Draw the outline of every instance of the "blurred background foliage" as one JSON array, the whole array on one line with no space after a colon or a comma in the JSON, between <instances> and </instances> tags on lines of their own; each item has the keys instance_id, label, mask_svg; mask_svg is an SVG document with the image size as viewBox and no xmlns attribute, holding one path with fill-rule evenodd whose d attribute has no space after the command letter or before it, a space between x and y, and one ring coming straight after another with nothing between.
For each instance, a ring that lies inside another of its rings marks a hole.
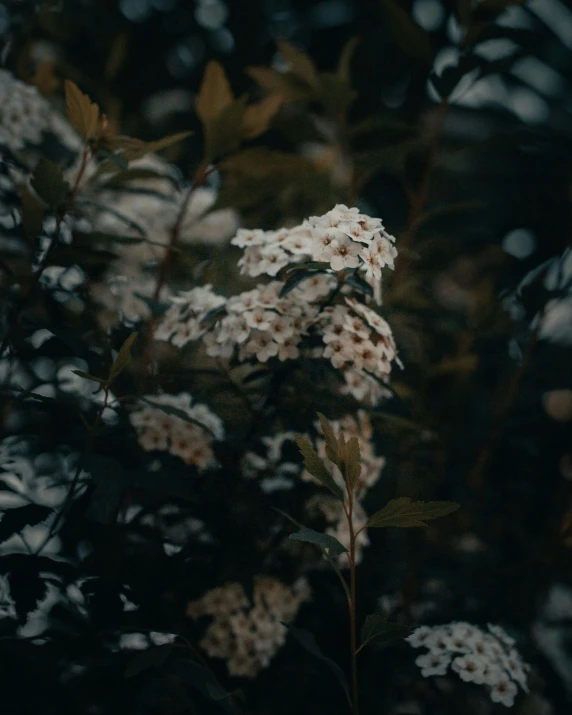
<instances>
[{"instance_id":1,"label":"blurred background foliage","mask_svg":"<svg viewBox=\"0 0 572 715\"><path fill-rule=\"evenodd\" d=\"M572 178L572 9L563 1L450 0L227 0L14 0L0 3L1 63L63 110L63 79L72 79L103 109L112 127L147 141L192 129L192 136L162 153L178 167L183 182L192 178L205 157L205 133L193 107L209 60L223 66L234 97L260 103L276 92L282 97L264 132L216 156L217 208L236 208L243 226L270 229L293 224L342 202L382 218L401 252L393 275L384 276L384 311L394 332L405 368L392 374L393 398L372 413L376 446L389 462L371 497L371 511L397 492L414 497L455 499L464 507L455 518L421 533L373 534L362 564L363 614L381 606L405 619L437 623L457 619L504 624L518 634L525 657L534 664L534 693L514 707L522 715L567 714L572 702L572 499L572 300L571 216ZM252 548L276 521L269 506L295 511L286 492L271 499L229 472L189 485L185 467L175 459L162 463L161 485L143 472L135 438L124 430L105 427L96 444L100 462L90 465L98 489L79 498L59 533L63 559L48 564L7 547L1 558L19 612L2 620L0 644L3 713L193 713L190 697L170 672L124 679L129 653L117 643L122 631L163 631L195 637L185 615L186 603L226 578L247 582L269 558ZM479 696L460 689L445 696L417 677L407 647L372 652L362 675L365 713L489 713ZM289 641L265 672L242 687L246 713L345 712L345 705L329 673ZM40 355L57 361L78 356L96 376L130 331L120 326L108 342L95 315L76 317L49 296L41 308L47 325L60 327L59 339L47 343ZM51 459L71 459L58 453L61 443L81 452L85 429L62 391L56 404L33 403L23 423L10 419L14 395L3 397L4 431L36 436ZM166 353L155 381L170 392L183 389L210 395L215 411L232 425L228 466L252 431L236 388L190 372L169 377L175 358ZM317 393L313 377L300 372L275 378L271 397L287 428L306 429L317 408L337 417L352 407ZM311 580L315 600L300 613L303 625L315 633L324 651L345 664L345 627L338 628L344 602L333 577L319 570ZM209 280L228 294L247 284L237 273L235 248L188 246L173 268L174 285L184 288ZM165 503L179 504L176 521L199 515L215 536L214 544L198 546L189 535L178 554L168 557L160 544L168 529L156 512ZM45 569L58 584L82 581L88 617L60 601L42 615L48 636L39 642L27 616L46 592ZM90 499L107 509L119 496L123 508L135 497L156 518L152 528L85 519ZM30 362L40 353L24 339L18 345L20 361ZM271 568L293 578L299 568L278 556ZM218 712L221 706L203 697L194 712ZM101 348L99 359L87 346L92 335ZM124 608L128 598L138 601L136 611ZM102 477L115 474L113 487Z\"/></svg>"}]
</instances>

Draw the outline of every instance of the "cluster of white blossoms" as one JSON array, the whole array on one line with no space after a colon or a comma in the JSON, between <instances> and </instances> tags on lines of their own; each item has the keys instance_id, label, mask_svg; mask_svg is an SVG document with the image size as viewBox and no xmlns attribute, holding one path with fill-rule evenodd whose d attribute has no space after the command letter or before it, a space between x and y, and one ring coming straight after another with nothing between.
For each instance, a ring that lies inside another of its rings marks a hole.
<instances>
[{"instance_id":1,"label":"cluster of white blossoms","mask_svg":"<svg viewBox=\"0 0 572 715\"><path fill-rule=\"evenodd\" d=\"M527 673L530 667L523 662L519 653L514 647L516 641L499 626L488 624L488 633L467 622L454 622L444 625L419 627L406 639L413 648L427 647L428 652L418 656L415 662L420 668L423 677L440 676L445 675L449 667L464 681L484 685L487 689L493 702L500 703L508 707L512 706L518 691L518 686L527 693Z\"/></svg>"},{"instance_id":2,"label":"cluster of white blossoms","mask_svg":"<svg viewBox=\"0 0 572 715\"><path fill-rule=\"evenodd\" d=\"M296 616L301 604L310 597L310 590L305 580L301 578L290 588L273 577L259 576L254 582L253 604L248 598L242 585L238 583L229 583L208 592L188 605L187 614L194 619L210 615L213 619L199 644L210 656L226 660L229 675L253 678L266 667L285 641L287 630L283 623L292 622Z\"/></svg>"},{"instance_id":3,"label":"cluster of white blossoms","mask_svg":"<svg viewBox=\"0 0 572 715\"><path fill-rule=\"evenodd\" d=\"M339 204L323 216L311 217L298 226L270 231L240 229L230 243L244 249L244 254L239 263L242 273L254 277L264 274L274 276L283 268L293 263L312 261L328 263L333 271L356 268L365 270L368 277L380 279L383 266L393 268L397 252L394 245L395 238L387 233L380 219L361 214L358 209Z\"/></svg>"},{"instance_id":4,"label":"cluster of white blossoms","mask_svg":"<svg viewBox=\"0 0 572 715\"><path fill-rule=\"evenodd\" d=\"M130 420L137 433L139 443L144 450L149 451L158 450L167 452L182 459L187 465L195 465L200 472L216 464L212 447L213 441L223 440L224 434L222 421L205 404L192 404L192 398L187 392L176 395L169 394L149 395L148 401L130 414ZM170 408L181 413L180 417L175 414L168 414ZM155 407L150 402L160 406ZM183 419L184 414L188 420Z\"/></svg>"},{"instance_id":5,"label":"cluster of white blossoms","mask_svg":"<svg viewBox=\"0 0 572 715\"><path fill-rule=\"evenodd\" d=\"M172 304L157 327L156 339L169 341L180 347L200 339L206 347L207 355L228 358L237 352L239 362L254 359L263 363L274 357L281 361L301 357L304 339L314 338L312 347L307 349L303 356L316 359L325 358L342 373L345 383L341 391L358 399L374 404L389 391L383 384L388 380L392 361L397 360L396 346L389 325L377 312L352 298L345 298L345 303L322 308L314 301L327 295L337 285L335 276L319 274L311 277L280 298L284 283L275 280L226 300L213 292L210 285L193 289L170 299ZM205 319L214 309L221 309L213 325L205 326Z\"/></svg>"},{"instance_id":6,"label":"cluster of white blossoms","mask_svg":"<svg viewBox=\"0 0 572 715\"><path fill-rule=\"evenodd\" d=\"M9 72L5 70L0 70L0 144L13 152L20 152L28 146L40 144L48 134L54 135L69 149L77 150L81 149L81 141L64 118L55 111L47 100L41 95L36 87L27 84L17 79Z\"/></svg>"}]
</instances>

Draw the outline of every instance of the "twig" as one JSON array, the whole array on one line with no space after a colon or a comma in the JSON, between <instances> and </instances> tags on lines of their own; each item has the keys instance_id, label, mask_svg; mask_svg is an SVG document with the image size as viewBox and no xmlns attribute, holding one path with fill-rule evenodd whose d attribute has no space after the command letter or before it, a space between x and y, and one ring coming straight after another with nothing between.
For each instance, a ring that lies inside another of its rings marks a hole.
<instances>
[{"instance_id":1,"label":"twig","mask_svg":"<svg viewBox=\"0 0 572 715\"><path fill-rule=\"evenodd\" d=\"M444 128L448 107L447 99L443 98L436 111L435 122L428 147L428 153L418 189L412 194L406 227L397 245L398 251L409 249L415 237L423 219L423 211L429 195L432 174L435 167L437 153ZM410 264L409 259L401 253L397 254L394 273L391 285L392 290L386 294L385 304L389 305L394 289L401 284Z\"/></svg>"},{"instance_id":2,"label":"twig","mask_svg":"<svg viewBox=\"0 0 572 715\"><path fill-rule=\"evenodd\" d=\"M202 163L198 168L191 184L187 191L182 203L175 223L170 232L169 239L164 256L160 264L156 284L151 298L155 303L159 300L161 292L167 282L174 254L176 250L184 220L194 191L204 184L215 168ZM142 360L141 375L146 376L149 371L152 359L152 353L156 320L156 316L151 316L147 325L146 338L146 346ZM143 380L139 388L144 390Z\"/></svg>"}]
</instances>

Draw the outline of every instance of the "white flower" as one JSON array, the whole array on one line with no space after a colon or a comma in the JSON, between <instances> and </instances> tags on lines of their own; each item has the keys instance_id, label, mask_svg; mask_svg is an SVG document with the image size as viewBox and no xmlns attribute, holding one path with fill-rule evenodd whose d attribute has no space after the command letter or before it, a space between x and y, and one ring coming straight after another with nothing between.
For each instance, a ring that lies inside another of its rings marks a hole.
<instances>
[{"instance_id":1,"label":"white flower","mask_svg":"<svg viewBox=\"0 0 572 715\"><path fill-rule=\"evenodd\" d=\"M332 245L331 254L329 261L333 270L338 271L348 268L354 268L359 266L359 258L360 246L349 239L345 237L337 239Z\"/></svg>"},{"instance_id":2,"label":"white flower","mask_svg":"<svg viewBox=\"0 0 572 715\"><path fill-rule=\"evenodd\" d=\"M478 684L483 684L485 680L484 676L487 664L486 660L481 657L476 655L467 654L456 658L452 661L452 668L461 678L464 682L474 682Z\"/></svg>"},{"instance_id":3,"label":"white flower","mask_svg":"<svg viewBox=\"0 0 572 715\"><path fill-rule=\"evenodd\" d=\"M433 632L431 627L425 626L421 626L417 628L407 637L405 639L412 647L417 648L424 646L426 646L427 641Z\"/></svg>"},{"instance_id":4,"label":"white flower","mask_svg":"<svg viewBox=\"0 0 572 715\"><path fill-rule=\"evenodd\" d=\"M451 656L446 653L438 653L431 652L417 656L415 660L416 665L421 669L421 673L423 677L440 676L445 674L451 661Z\"/></svg>"},{"instance_id":5,"label":"white flower","mask_svg":"<svg viewBox=\"0 0 572 715\"><path fill-rule=\"evenodd\" d=\"M507 707L511 707L513 704L518 691L516 686L509 678L502 678L497 682L491 686L490 695L492 701L503 704Z\"/></svg>"},{"instance_id":6,"label":"white flower","mask_svg":"<svg viewBox=\"0 0 572 715\"><path fill-rule=\"evenodd\" d=\"M266 362L269 358L277 355L279 348L278 343L274 341L271 334L267 332L257 332L245 346L247 353L254 354L260 362Z\"/></svg>"}]
</instances>

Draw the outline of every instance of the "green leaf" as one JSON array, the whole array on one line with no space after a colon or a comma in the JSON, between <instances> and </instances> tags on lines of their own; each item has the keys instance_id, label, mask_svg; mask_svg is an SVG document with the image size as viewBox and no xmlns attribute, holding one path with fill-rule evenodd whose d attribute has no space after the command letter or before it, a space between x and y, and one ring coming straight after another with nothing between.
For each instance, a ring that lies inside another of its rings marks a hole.
<instances>
[{"instance_id":1,"label":"green leaf","mask_svg":"<svg viewBox=\"0 0 572 715\"><path fill-rule=\"evenodd\" d=\"M351 272L345 281L345 284L350 286L363 294L368 296L373 297L374 293L373 288L369 283L356 272ZM402 251L400 249L400 256L402 255Z\"/></svg>"},{"instance_id":2,"label":"green leaf","mask_svg":"<svg viewBox=\"0 0 572 715\"><path fill-rule=\"evenodd\" d=\"M215 435L210 428L199 421L191 417L185 412L174 407L153 402L153 401L141 396L140 401L154 408L162 411L166 414L176 417L184 421L198 426L214 437Z\"/></svg>"},{"instance_id":3,"label":"green leaf","mask_svg":"<svg viewBox=\"0 0 572 715\"><path fill-rule=\"evenodd\" d=\"M427 32L414 22L407 12L394 0L381 0L381 5L391 33L395 42L405 54L414 59L430 65L434 56L434 52L431 41Z\"/></svg>"},{"instance_id":4,"label":"green leaf","mask_svg":"<svg viewBox=\"0 0 572 715\"><path fill-rule=\"evenodd\" d=\"M407 497L401 497L390 501L384 508L369 517L366 526L379 528L386 527L422 527L428 525L424 522L449 515L459 509L460 505L454 502L442 501L425 502L421 501L413 501Z\"/></svg>"},{"instance_id":5,"label":"green leaf","mask_svg":"<svg viewBox=\"0 0 572 715\"><path fill-rule=\"evenodd\" d=\"M351 490L353 489L359 480L361 473L361 457L359 443L357 436L352 436L346 445L346 455L344 469L345 480Z\"/></svg>"},{"instance_id":6,"label":"green leaf","mask_svg":"<svg viewBox=\"0 0 572 715\"><path fill-rule=\"evenodd\" d=\"M50 508L45 506L34 504L30 504L25 506L6 510L0 522L0 543L5 541L15 534L20 533L26 526L34 526L44 521L53 512Z\"/></svg>"},{"instance_id":7,"label":"green leaf","mask_svg":"<svg viewBox=\"0 0 572 715\"><path fill-rule=\"evenodd\" d=\"M162 666L173 651L173 646L168 644L147 648L139 653L130 661L125 670L124 676L127 678L133 677L149 669Z\"/></svg>"},{"instance_id":8,"label":"green leaf","mask_svg":"<svg viewBox=\"0 0 572 715\"><path fill-rule=\"evenodd\" d=\"M25 235L29 238L36 238L40 233L42 228L44 217L44 208L42 204L35 195L31 192L27 186L23 185L20 188L20 194L22 218L22 224Z\"/></svg>"},{"instance_id":9,"label":"green leaf","mask_svg":"<svg viewBox=\"0 0 572 715\"><path fill-rule=\"evenodd\" d=\"M332 428L326 417L322 414L318 413L319 418L326 445L326 453L328 458L341 469L343 465L343 460L339 458L338 449L338 443Z\"/></svg>"},{"instance_id":10,"label":"green leaf","mask_svg":"<svg viewBox=\"0 0 572 715\"><path fill-rule=\"evenodd\" d=\"M367 616L361 631L361 647L374 639L383 647L396 640L402 639L408 636L411 632L412 628L408 625L390 622L387 617L381 614L374 613Z\"/></svg>"},{"instance_id":11,"label":"green leaf","mask_svg":"<svg viewBox=\"0 0 572 715\"><path fill-rule=\"evenodd\" d=\"M302 435L296 435L296 441L299 449L304 459L304 465L307 471L315 477L321 484L327 488L339 499L343 501L344 497L342 491L336 483L324 464L322 460L312 446L308 439Z\"/></svg>"},{"instance_id":12,"label":"green leaf","mask_svg":"<svg viewBox=\"0 0 572 715\"><path fill-rule=\"evenodd\" d=\"M55 163L42 157L36 166L32 174L31 181L31 185L38 195L45 203L54 208L58 207L66 202L70 188L69 184L64 178L61 170Z\"/></svg>"},{"instance_id":13,"label":"green leaf","mask_svg":"<svg viewBox=\"0 0 572 715\"><path fill-rule=\"evenodd\" d=\"M94 376L90 374L80 370L72 370L73 373L83 378L103 385L107 384L107 380L100 378Z\"/></svg>"},{"instance_id":14,"label":"green leaf","mask_svg":"<svg viewBox=\"0 0 572 715\"><path fill-rule=\"evenodd\" d=\"M300 541L313 544L318 546L322 549L327 550L333 556L339 556L348 551L336 538L328 534L323 533L304 527L300 531L289 534L289 539L296 541Z\"/></svg>"},{"instance_id":15,"label":"green leaf","mask_svg":"<svg viewBox=\"0 0 572 715\"><path fill-rule=\"evenodd\" d=\"M111 380L115 379L131 362L132 358L131 353L131 349L138 336L138 332L133 332L123 343L112 366L111 366L109 378Z\"/></svg>"},{"instance_id":16,"label":"green leaf","mask_svg":"<svg viewBox=\"0 0 572 715\"><path fill-rule=\"evenodd\" d=\"M304 281L320 273L326 273L331 272L326 270L308 270L300 269L292 272L290 274L284 283L279 295L280 299L285 296L297 287Z\"/></svg>"},{"instance_id":17,"label":"green leaf","mask_svg":"<svg viewBox=\"0 0 572 715\"><path fill-rule=\"evenodd\" d=\"M348 685L344 673L338 664L323 654L313 634L309 631L284 624L288 630L300 644L306 650L312 655L327 664L334 674L342 687L348 701L351 702L350 698Z\"/></svg>"},{"instance_id":18,"label":"green leaf","mask_svg":"<svg viewBox=\"0 0 572 715\"><path fill-rule=\"evenodd\" d=\"M223 110L219 116L208 121L205 127L205 147L204 152L205 160L209 162L213 160L234 152L239 148L242 137L242 127L246 106L246 97L234 101Z\"/></svg>"}]
</instances>

